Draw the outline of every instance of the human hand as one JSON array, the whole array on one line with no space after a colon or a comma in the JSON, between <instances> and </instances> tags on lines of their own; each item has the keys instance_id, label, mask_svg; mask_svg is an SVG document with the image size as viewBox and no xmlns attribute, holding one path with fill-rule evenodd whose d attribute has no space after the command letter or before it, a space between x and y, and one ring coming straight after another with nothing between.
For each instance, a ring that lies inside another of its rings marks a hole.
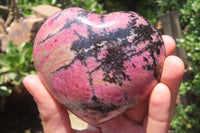
<instances>
[{"instance_id":1,"label":"human hand","mask_svg":"<svg viewBox=\"0 0 200 133\"><path fill-rule=\"evenodd\" d=\"M184 73L184 65L182 61L177 57L171 55L175 48L175 41L170 37L165 35L163 38L165 44L166 52L167 57L166 58L164 64L160 82L155 86L151 94L142 102L136 105L131 109L123 114L109 121L99 125L96 127L89 126L88 129L80 131L76 131L71 128L71 126L68 113L66 109L52 97L42 83L37 75L30 75L25 78L23 82L25 86L29 92L33 97L36 103L42 120L43 128L45 133L167 133L168 129L174 113L177 93Z\"/></svg>"}]
</instances>

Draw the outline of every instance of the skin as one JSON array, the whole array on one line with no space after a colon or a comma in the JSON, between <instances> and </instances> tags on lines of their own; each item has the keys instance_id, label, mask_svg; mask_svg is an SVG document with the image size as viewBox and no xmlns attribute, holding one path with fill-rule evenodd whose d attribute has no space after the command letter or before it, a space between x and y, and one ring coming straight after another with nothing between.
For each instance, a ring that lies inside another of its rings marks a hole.
<instances>
[{"instance_id":1,"label":"skin","mask_svg":"<svg viewBox=\"0 0 200 133\"><path fill-rule=\"evenodd\" d=\"M88 129L80 131L76 131L71 128L71 126L67 110L52 97L42 83L37 75L30 75L26 77L23 82L25 86L30 93L33 97L36 103L41 117L43 128L45 133L125 133L167 133L168 131L169 125L173 117L177 95L184 72L184 65L181 59L173 55L172 54L175 49L176 45L174 40L169 36L164 35L163 38L166 50L166 58L164 64L160 82L155 86L149 97L142 102L135 106L130 110L119 116L109 121L95 127L89 125Z\"/></svg>"}]
</instances>

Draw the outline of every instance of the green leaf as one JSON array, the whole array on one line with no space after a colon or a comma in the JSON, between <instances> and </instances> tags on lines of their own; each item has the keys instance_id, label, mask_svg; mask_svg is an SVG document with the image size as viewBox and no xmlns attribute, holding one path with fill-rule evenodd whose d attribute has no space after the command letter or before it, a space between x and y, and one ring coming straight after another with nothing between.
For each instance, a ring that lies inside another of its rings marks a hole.
<instances>
[{"instance_id":1,"label":"green leaf","mask_svg":"<svg viewBox=\"0 0 200 133\"><path fill-rule=\"evenodd\" d=\"M4 79L4 75L0 75L0 85L3 84Z\"/></svg>"},{"instance_id":2,"label":"green leaf","mask_svg":"<svg viewBox=\"0 0 200 133\"><path fill-rule=\"evenodd\" d=\"M55 4L57 0L52 0L51 3L53 6Z\"/></svg>"},{"instance_id":3,"label":"green leaf","mask_svg":"<svg viewBox=\"0 0 200 133\"><path fill-rule=\"evenodd\" d=\"M0 66L6 67L10 67L10 64L6 57L6 55L2 53L0 53Z\"/></svg>"},{"instance_id":4,"label":"green leaf","mask_svg":"<svg viewBox=\"0 0 200 133\"><path fill-rule=\"evenodd\" d=\"M9 74L8 72L8 78L12 81L10 82L14 85L18 85L21 84L24 78L24 75L22 75L19 73L14 72L10 72Z\"/></svg>"},{"instance_id":5,"label":"green leaf","mask_svg":"<svg viewBox=\"0 0 200 133\"><path fill-rule=\"evenodd\" d=\"M11 73L8 73L8 78L12 80L16 80L15 79L17 76L17 74L13 72L9 72Z\"/></svg>"},{"instance_id":6,"label":"green leaf","mask_svg":"<svg viewBox=\"0 0 200 133\"><path fill-rule=\"evenodd\" d=\"M13 90L9 87L5 86L0 86L0 96L7 96L11 95L12 91Z\"/></svg>"},{"instance_id":7,"label":"green leaf","mask_svg":"<svg viewBox=\"0 0 200 133\"><path fill-rule=\"evenodd\" d=\"M18 74L16 78L14 78L16 79L11 82L13 85L20 85L22 82L24 78L24 76Z\"/></svg>"},{"instance_id":8,"label":"green leaf","mask_svg":"<svg viewBox=\"0 0 200 133\"><path fill-rule=\"evenodd\" d=\"M5 73L11 70L11 68L9 67L3 67L0 69L0 73Z\"/></svg>"},{"instance_id":9,"label":"green leaf","mask_svg":"<svg viewBox=\"0 0 200 133\"><path fill-rule=\"evenodd\" d=\"M19 48L20 50L19 46L15 44L11 41L10 40L8 47L7 45L6 54L8 55L12 55L17 53L21 53L20 52Z\"/></svg>"},{"instance_id":10,"label":"green leaf","mask_svg":"<svg viewBox=\"0 0 200 133\"><path fill-rule=\"evenodd\" d=\"M20 63L20 58L21 58L19 54L12 54L14 55L9 55L7 58L7 59L10 63L10 65L12 68L16 66L16 65Z\"/></svg>"}]
</instances>

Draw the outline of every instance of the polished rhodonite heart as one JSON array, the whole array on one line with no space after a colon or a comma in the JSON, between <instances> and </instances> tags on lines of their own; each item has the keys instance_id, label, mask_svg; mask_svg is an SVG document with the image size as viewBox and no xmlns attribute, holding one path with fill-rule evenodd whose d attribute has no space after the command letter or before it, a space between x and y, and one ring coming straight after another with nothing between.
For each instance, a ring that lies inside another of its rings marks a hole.
<instances>
[{"instance_id":1,"label":"polished rhodonite heart","mask_svg":"<svg viewBox=\"0 0 200 133\"><path fill-rule=\"evenodd\" d=\"M148 95L159 80L162 69L162 64L165 58L165 51L163 42L161 36L149 22L134 12L116 12L103 15L99 15L89 11L79 8L70 8L59 12L50 17L43 25L39 31L35 40L34 49L34 63L39 76L45 86L54 97L69 110L84 120L91 124L98 124L106 121L126 111L142 100Z\"/></svg>"}]
</instances>

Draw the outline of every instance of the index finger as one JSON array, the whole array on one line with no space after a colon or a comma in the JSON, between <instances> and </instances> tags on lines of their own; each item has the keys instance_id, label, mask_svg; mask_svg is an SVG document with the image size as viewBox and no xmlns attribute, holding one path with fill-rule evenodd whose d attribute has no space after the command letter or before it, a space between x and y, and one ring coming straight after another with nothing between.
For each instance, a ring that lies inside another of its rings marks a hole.
<instances>
[{"instance_id":1,"label":"index finger","mask_svg":"<svg viewBox=\"0 0 200 133\"><path fill-rule=\"evenodd\" d=\"M170 36L166 35L164 35L162 36L164 43L166 52L166 56L172 55L176 47L176 43L174 39Z\"/></svg>"}]
</instances>

